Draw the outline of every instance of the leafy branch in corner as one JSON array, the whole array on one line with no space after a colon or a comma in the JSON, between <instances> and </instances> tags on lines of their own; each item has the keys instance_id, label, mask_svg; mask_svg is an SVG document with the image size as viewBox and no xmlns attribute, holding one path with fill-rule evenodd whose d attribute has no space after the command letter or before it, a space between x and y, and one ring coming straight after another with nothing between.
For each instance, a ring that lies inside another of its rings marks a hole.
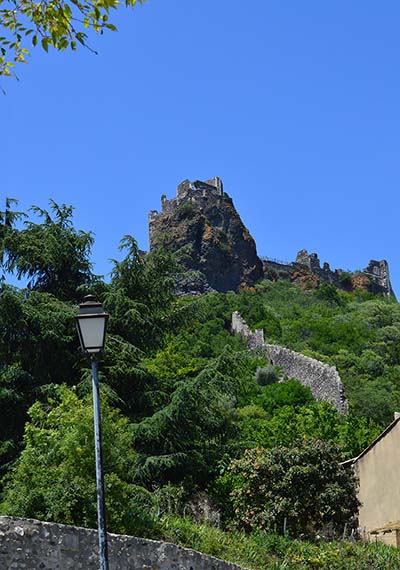
<instances>
[{"instance_id":1,"label":"leafy branch in corner","mask_svg":"<svg viewBox=\"0 0 400 570\"><path fill-rule=\"evenodd\" d=\"M44 0L37 2L30 0L0 0L0 75L7 76L15 76L14 69L16 63L27 63L26 58L29 54L28 44L35 46L39 44L47 53L50 46L61 52L69 48L75 50L81 45L96 53L88 44L88 31L92 30L97 33L101 34L106 30L116 31L116 26L109 21L110 12L123 4L118 0L72 0L68 2L64 0ZM142 4L145 0L125 0L125 6L135 7L138 3Z\"/></svg>"}]
</instances>

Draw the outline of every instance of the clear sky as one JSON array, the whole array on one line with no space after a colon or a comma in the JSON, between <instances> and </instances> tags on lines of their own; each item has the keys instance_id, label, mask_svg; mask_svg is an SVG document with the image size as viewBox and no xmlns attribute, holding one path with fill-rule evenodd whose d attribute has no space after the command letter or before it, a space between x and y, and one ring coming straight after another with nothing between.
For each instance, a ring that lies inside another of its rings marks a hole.
<instances>
[{"instance_id":1,"label":"clear sky","mask_svg":"<svg viewBox=\"0 0 400 570\"><path fill-rule=\"evenodd\" d=\"M75 206L76 227L95 232L94 262L96 272L104 274L110 270L109 258L118 256L117 245L123 234L134 234L142 249L148 249L147 211L159 208L161 194L174 197L177 184L185 178L193 180L219 176L257 243L259 254L292 261L300 248L315 252L334 268L357 269L365 267L371 258L389 260L394 288L400 295L400 256L397 233L399 224L400 142L400 3L396 0L333 0L270 0L149 0L141 9L117 11L114 20L120 30L92 40L100 55L95 56L86 50L63 54L34 50L29 65L18 68L20 81L2 79L8 95L0 96L1 130L1 157L0 198L17 197L23 209L34 203L45 208L50 198Z\"/></svg>"}]
</instances>

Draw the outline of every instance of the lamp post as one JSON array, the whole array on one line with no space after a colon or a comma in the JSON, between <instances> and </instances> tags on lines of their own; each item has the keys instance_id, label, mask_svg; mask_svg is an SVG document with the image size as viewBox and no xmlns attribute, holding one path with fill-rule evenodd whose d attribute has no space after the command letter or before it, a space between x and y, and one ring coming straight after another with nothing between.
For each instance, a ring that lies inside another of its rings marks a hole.
<instances>
[{"instance_id":1,"label":"lamp post","mask_svg":"<svg viewBox=\"0 0 400 570\"><path fill-rule=\"evenodd\" d=\"M100 570L109 570L105 504L104 479L103 467L101 439L101 424L100 401L98 373L98 359L100 354L104 348L106 328L109 315L103 309L102 305L94 300L94 296L89 295L84 298L84 302L79 306L80 310L76 318L77 331L82 349L91 360L93 397L95 453L96 470L98 524L99 554L100 566Z\"/></svg>"}]
</instances>

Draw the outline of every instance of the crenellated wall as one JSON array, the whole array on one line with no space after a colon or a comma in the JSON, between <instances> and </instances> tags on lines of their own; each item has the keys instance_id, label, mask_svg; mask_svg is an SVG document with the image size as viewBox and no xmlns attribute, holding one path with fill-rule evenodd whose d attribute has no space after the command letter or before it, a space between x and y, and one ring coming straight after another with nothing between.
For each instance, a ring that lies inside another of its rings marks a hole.
<instances>
[{"instance_id":1,"label":"crenellated wall","mask_svg":"<svg viewBox=\"0 0 400 570\"><path fill-rule=\"evenodd\" d=\"M0 570L99 570L97 532L93 530L28 519L21 519L9 517L0 517ZM239 566L210 557L193 550L182 548L173 544L121 535L108 534L110 570L242 570Z\"/></svg>"},{"instance_id":2,"label":"crenellated wall","mask_svg":"<svg viewBox=\"0 0 400 570\"><path fill-rule=\"evenodd\" d=\"M257 349L263 351L273 365L281 367L284 374L290 378L296 379L304 385L309 387L314 397L317 401L324 400L329 402L335 406L341 413L347 413L347 402L344 391L344 387L342 383L338 372L336 368L314 359L280 346L264 343L263 329L258 329L253 332L237 310L232 315L232 332L235 334L241 334L248 342L249 348L253 350Z\"/></svg>"}]
</instances>

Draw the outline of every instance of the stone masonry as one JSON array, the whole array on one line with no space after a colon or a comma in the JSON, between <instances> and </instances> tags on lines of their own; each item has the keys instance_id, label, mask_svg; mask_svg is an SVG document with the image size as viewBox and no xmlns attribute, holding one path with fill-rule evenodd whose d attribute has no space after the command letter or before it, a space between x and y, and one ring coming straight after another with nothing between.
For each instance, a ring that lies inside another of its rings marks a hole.
<instances>
[{"instance_id":1,"label":"stone masonry","mask_svg":"<svg viewBox=\"0 0 400 570\"><path fill-rule=\"evenodd\" d=\"M309 387L314 397L317 401L324 400L329 402L335 406L341 413L347 413L347 402L344 391L344 388L337 369L319 361L288 349L277 345L268 344L264 342L263 329L258 329L253 332L237 310L232 315L232 332L235 334L240 334L247 340L250 349L262 351L274 366L279 366L287 377L296 379L304 385Z\"/></svg>"},{"instance_id":2,"label":"stone masonry","mask_svg":"<svg viewBox=\"0 0 400 570\"><path fill-rule=\"evenodd\" d=\"M331 269L329 263L324 262L322 267L317 253L309 253L304 249L299 251L294 262L284 262L263 257L263 268L265 278L273 280L286 279L298 285L304 290L315 289L325 283L333 284L337 287L346 291L353 291L359 289L368 291L374 294L395 298L395 294L391 285L388 262L384 260L371 260L366 268L360 271L344 271L340 269Z\"/></svg>"},{"instance_id":3,"label":"stone masonry","mask_svg":"<svg viewBox=\"0 0 400 570\"><path fill-rule=\"evenodd\" d=\"M0 517L0 570L99 570L98 556L97 531L35 520L6 517ZM109 534L109 548L110 570L241 570L239 566L219 560L192 550L179 547L173 544L121 535Z\"/></svg>"}]
</instances>

